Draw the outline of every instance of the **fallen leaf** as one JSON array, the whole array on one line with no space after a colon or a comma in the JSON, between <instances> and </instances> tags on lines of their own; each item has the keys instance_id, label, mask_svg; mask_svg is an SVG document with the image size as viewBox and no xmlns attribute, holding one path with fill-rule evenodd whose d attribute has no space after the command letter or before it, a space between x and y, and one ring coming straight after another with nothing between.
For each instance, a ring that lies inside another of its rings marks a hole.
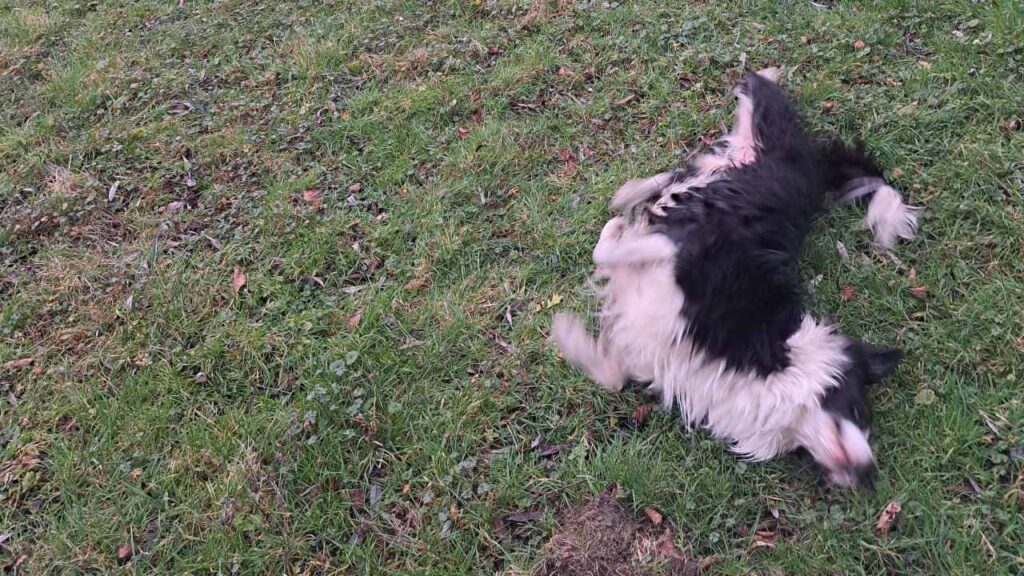
<instances>
[{"instance_id":1,"label":"fallen leaf","mask_svg":"<svg viewBox=\"0 0 1024 576\"><path fill-rule=\"evenodd\" d=\"M887 534L896 529L902 508L900 502L895 500L888 503L881 513L875 528L882 534Z\"/></svg>"},{"instance_id":2,"label":"fallen leaf","mask_svg":"<svg viewBox=\"0 0 1024 576\"><path fill-rule=\"evenodd\" d=\"M614 108L621 107L625 106L631 102L636 98L636 93L631 93L625 97L613 103L612 106Z\"/></svg>"},{"instance_id":3,"label":"fallen leaf","mask_svg":"<svg viewBox=\"0 0 1024 576\"><path fill-rule=\"evenodd\" d=\"M1018 119L1012 119L1005 122L1004 127L1009 131L1016 131L1020 129L1022 125L1022 121Z\"/></svg>"},{"instance_id":4,"label":"fallen leaf","mask_svg":"<svg viewBox=\"0 0 1024 576\"><path fill-rule=\"evenodd\" d=\"M205 372L201 371L196 373L194 377L194 382L198 384L205 384L209 382L208 376Z\"/></svg>"},{"instance_id":5,"label":"fallen leaf","mask_svg":"<svg viewBox=\"0 0 1024 576\"><path fill-rule=\"evenodd\" d=\"M357 194L361 191L362 187L360 183L354 183L348 187L348 191L353 194Z\"/></svg>"},{"instance_id":6,"label":"fallen leaf","mask_svg":"<svg viewBox=\"0 0 1024 576\"><path fill-rule=\"evenodd\" d=\"M555 445L547 445L541 448L538 454L542 457L547 457L552 456L557 454L563 450L567 447L565 444L557 444Z\"/></svg>"},{"instance_id":7,"label":"fallen leaf","mask_svg":"<svg viewBox=\"0 0 1024 576\"><path fill-rule=\"evenodd\" d=\"M116 196L117 192L121 181L116 181L108 188L107 201L112 203Z\"/></svg>"},{"instance_id":8,"label":"fallen leaf","mask_svg":"<svg viewBox=\"0 0 1024 576\"><path fill-rule=\"evenodd\" d=\"M403 486L403 487L400 493L404 495L409 493L411 489L411 485L407 483Z\"/></svg>"},{"instance_id":9,"label":"fallen leaf","mask_svg":"<svg viewBox=\"0 0 1024 576\"><path fill-rule=\"evenodd\" d=\"M849 301L853 300L855 296L855 292L852 286L846 285L841 286L841 299L844 301Z\"/></svg>"},{"instance_id":10,"label":"fallen leaf","mask_svg":"<svg viewBox=\"0 0 1024 576\"><path fill-rule=\"evenodd\" d=\"M560 158L564 165L565 173L570 176L574 175L578 169L577 159L574 153L570 149L566 149L560 152Z\"/></svg>"},{"instance_id":11,"label":"fallen leaf","mask_svg":"<svg viewBox=\"0 0 1024 576\"><path fill-rule=\"evenodd\" d=\"M916 285L917 279L918 276L915 268L911 268L911 269L908 273L908 278L909 282L913 285Z\"/></svg>"},{"instance_id":12,"label":"fallen leaf","mask_svg":"<svg viewBox=\"0 0 1024 576\"><path fill-rule=\"evenodd\" d=\"M470 130L463 127L457 127L456 130L459 139L464 139L469 136L470 132Z\"/></svg>"},{"instance_id":13,"label":"fallen leaf","mask_svg":"<svg viewBox=\"0 0 1024 576\"><path fill-rule=\"evenodd\" d=\"M362 314L360 313L356 313L349 318L346 324L348 330L353 331L358 328L361 322Z\"/></svg>"},{"instance_id":14,"label":"fallen leaf","mask_svg":"<svg viewBox=\"0 0 1024 576\"><path fill-rule=\"evenodd\" d=\"M825 100L822 105L822 111L825 113L831 112L835 106L835 101L831 100Z\"/></svg>"},{"instance_id":15,"label":"fallen leaf","mask_svg":"<svg viewBox=\"0 0 1024 576\"><path fill-rule=\"evenodd\" d=\"M480 93L478 91L474 90L470 92L469 96L469 100L472 102L476 102L480 101L481 97Z\"/></svg>"},{"instance_id":16,"label":"fallen leaf","mask_svg":"<svg viewBox=\"0 0 1024 576\"><path fill-rule=\"evenodd\" d=\"M836 246L837 250L841 257L844 261L848 261L850 257L847 249L842 242L837 242Z\"/></svg>"},{"instance_id":17,"label":"fallen leaf","mask_svg":"<svg viewBox=\"0 0 1024 576\"><path fill-rule=\"evenodd\" d=\"M752 546L756 548L759 547L774 548L775 544L775 533L769 530L758 530L754 535L752 543Z\"/></svg>"},{"instance_id":18,"label":"fallen leaf","mask_svg":"<svg viewBox=\"0 0 1024 576\"><path fill-rule=\"evenodd\" d=\"M426 278L415 278L411 280L404 286L404 290L411 292L417 291L421 289L427 285L428 281Z\"/></svg>"},{"instance_id":19,"label":"fallen leaf","mask_svg":"<svg viewBox=\"0 0 1024 576\"><path fill-rule=\"evenodd\" d=\"M858 39L853 43L853 47L857 50L862 50L865 46L865 44L863 40Z\"/></svg>"},{"instance_id":20,"label":"fallen leaf","mask_svg":"<svg viewBox=\"0 0 1024 576\"><path fill-rule=\"evenodd\" d=\"M562 298L559 294L555 293L556 294L552 294L545 304L547 308L551 308L556 306L562 302Z\"/></svg>"},{"instance_id":21,"label":"fallen leaf","mask_svg":"<svg viewBox=\"0 0 1024 576\"><path fill-rule=\"evenodd\" d=\"M120 562L127 562L132 556L132 547L130 543L125 543L119 547L117 553L117 557Z\"/></svg>"},{"instance_id":22,"label":"fallen leaf","mask_svg":"<svg viewBox=\"0 0 1024 576\"><path fill-rule=\"evenodd\" d=\"M685 556L679 551L674 542L670 528L666 528L663 534L659 539L657 547L657 553L659 557L679 561L685 561Z\"/></svg>"},{"instance_id":23,"label":"fallen leaf","mask_svg":"<svg viewBox=\"0 0 1024 576\"><path fill-rule=\"evenodd\" d=\"M636 407L633 412L631 417L635 426L642 426L655 408L655 405L651 403L647 403Z\"/></svg>"},{"instance_id":24,"label":"fallen leaf","mask_svg":"<svg viewBox=\"0 0 1024 576\"><path fill-rule=\"evenodd\" d=\"M525 512L515 513L505 516L504 521L509 522L522 523L534 521L543 518L544 514L540 511L532 511L530 512Z\"/></svg>"},{"instance_id":25,"label":"fallen leaf","mask_svg":"<svg viewBox=\"0 0 1024 576\"><path fill-rule=\"evenodd\" d=\"M322 191L318 188L306 188L302 193L302 199L313 208L317 210L321 209L323 196Z\"/></svg>"},{"instance_id":26,"label":"fallen leaf","mask_svg":"<svg viewBox=\"0 0 1024 576\"><path fill-rule=\"evenodd\" d=\"M530 445L530 449L535 449L541 445L542 441L542 437L541 435L537 435L532 441Z\"/></svg>"},{"instance_id":27,"label":"fallen leaf","mask_svg":"<svg viewBox=\"0 0 1024 576\"><path fill-rule=\"evenodd\" d=\"M160 212L170 214L175 213L185 208L185 203L180 201L173 201L164 207Z\"/></svg>"},{"instance_id":28,"label":"fallen leaf","mask_svg":"<svg viewBox=\"0 0 1024 576\"><path fill-rule=\"evenodd\" d=\"M23 368L28 366L32 364L35 358L30 357L26 357L20 359L7 362L4 364L4 368L10 370L14 369L14 370Z\"/></svg>"},{"instance_id":29,"label":"fallen leaf","mask_svg":"<svg viewBox=\"0 0 1024 576\"><path fill-rule=\"evenodd\" d=\"M918 392L914 400L915 404L927 406L934 404L937 399L937 396L933 390L926 388Z\"/></svg>"},{"instance_id":30,"label":"fallen leaf","mask_svg":"<svg viewBox=\"0 0 1024 576\"><path fill-rule=\"evenodd\" d=\"M244 287L247 281L246 275L244 273L241 268L236 266L233 271L232 278L232 285L233 289L236 294Z\"/></svg>"},{"instance_id":31,"label":"fallen leaf","mask_svg":"<svg viewBox=\"0 0 1024 576\"><path fill-rule=\"evenodd\" d=\"M657 510L651 507L644 507L644 513L654 526L659 526L663 519L663 515Z\"/></svg>"},{"instance_id":32,"label":"fallen leaf","mask_svg":"<svg viewBox=\"0 0 1024 576\"><path fill-rule=\"evenodd\" d=\"M58 430L63 433L70 433L74 431L77 425L73 417L67 415L63 415L57 418L56 425Z\"/></svg>"},{"instance_id":33,"label":"fallen leaf","mask_svg":"<svg viewBox=\"0 0 1024 576\"><path fill-rule=\"evenodd\" d=\"M892 178L897 178L901 177L903 174L903 170L897 167L892 169L891 174Z\"/></svg>"},{"instance_id":34,"label":"fallen leaf","mask_svg":"<svg viewBox=\"0 0 1024 576\"><path fill-rule=\"evenodd\" d=\"M138 468L136 468L131 471L128 476L129 480L133 481L138 479L142 474L142 470Z\"/></svg>"},{"instance_id":35,"label":"fallen leaf","mask_svg":"<svg viewBox=\"0 0 1024 576\"><path fill-rule=\"evenodd\" d=\"M167 109L168 114L175 116L180 116L186 114L194 108L194 107L191 103L183 101L177 101L170 104Z\"/></svg>"},{"instance_id":36,"label":"fallen leaf","mask_svg":"<svg viewBox=\"0 0 1024 576\"><path fill-rule=\"evenodd\" d=\"M927 294L927 286L914 286L909 289L910 293L915 297L922 300L926 298Z\"/></svg>"},{"instance_id":37,"label":"fallen leaf","mask_svg":"<svg viewBox=\"0 0 1024 576\"><path fill-rule=\"evenodd\" d=\"M349 491L349 495L350 501L353 507L360 508L364 506L365 502L365 495L363 490L359 489L354 489Z\"/></svg>"},{"instance_id":38,"label":"fallen leaf","mask_svg":"<svg viewBox=\"0 0 1024 576\"><path fill-rule=\"evenodd\" d=\"M558 76L563 77L572 77L576 75L568 69L564 67L559 67L558 71L557 72Z\"/></svg>"}]
</instances>

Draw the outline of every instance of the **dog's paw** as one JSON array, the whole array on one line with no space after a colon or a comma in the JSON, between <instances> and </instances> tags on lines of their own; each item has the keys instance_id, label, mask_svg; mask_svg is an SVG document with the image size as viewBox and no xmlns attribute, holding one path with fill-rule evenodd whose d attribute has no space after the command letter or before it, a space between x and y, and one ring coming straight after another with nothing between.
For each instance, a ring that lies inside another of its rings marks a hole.
<instances>
[{"instance_id":1,"label":"dog's paw","mask_svg":"<svg viewBox=\"0 0 1024 576\"><path fill-rule=\"evenodd\" d=\"M613 217L604 225L599 238L599 242L610 242L620 239L628 225L627 221L622 217Z\"/></svg>"},{"instance_id":2,"label":"dog's paw","mask_svg":"<svg viewBox=\"0 0 1024 576\"><path fill-rule=\"evenodd\" d=\"M781 76L782 69L778 67L768 67L755 73L764 78L776 84Z\"/></svg>"}]
</instances>

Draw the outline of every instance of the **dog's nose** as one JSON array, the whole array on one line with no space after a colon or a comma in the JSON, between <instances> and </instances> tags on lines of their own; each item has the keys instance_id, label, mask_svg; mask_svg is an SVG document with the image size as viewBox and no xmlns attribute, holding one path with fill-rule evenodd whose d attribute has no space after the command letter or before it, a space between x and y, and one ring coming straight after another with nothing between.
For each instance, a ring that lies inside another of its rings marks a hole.
<instances>
[{"instance_id":1,"label":"dog's nose","mask_svg":"<svg viewBox=\"0 0 1024 576\"><path fill-rule=\"evenodd\" d=\"M849 472L851 478L855 479L857 489L871 493L875 493L875 486L878 475L878 469L874 462L854 467Z\"/></svg>"}]
</instances>

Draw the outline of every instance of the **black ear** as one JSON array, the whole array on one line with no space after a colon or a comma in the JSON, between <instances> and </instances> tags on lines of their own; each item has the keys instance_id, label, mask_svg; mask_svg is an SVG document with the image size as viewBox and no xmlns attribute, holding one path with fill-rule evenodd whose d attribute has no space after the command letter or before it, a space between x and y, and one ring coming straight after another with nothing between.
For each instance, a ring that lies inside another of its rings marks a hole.
<instances>
[{"instance_id":1,"label":"black ear","mask_svg":"<svg viewBox=\"0 0 1024 576\"><path fill-rule=\"evenodd\" d=\"M868 381L872 384L880 382L892 373L902 359L902 353L899 349L878 347L865 343L861 343L861 347L865 358L867 371Z\"/></svg>"}]
</instances>

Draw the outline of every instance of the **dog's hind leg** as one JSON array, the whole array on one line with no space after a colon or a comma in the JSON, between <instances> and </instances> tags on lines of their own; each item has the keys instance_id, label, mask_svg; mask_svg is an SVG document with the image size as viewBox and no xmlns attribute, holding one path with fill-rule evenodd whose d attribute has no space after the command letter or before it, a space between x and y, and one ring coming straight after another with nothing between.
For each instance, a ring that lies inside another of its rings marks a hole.
<instances>
[{"instance_id":1,"label":"dog's hind leg","mask_svg":"<svg viewBox=\"0 0 1024 576\"><path fill-rule=\"evenodd\" d=\"M639 264L668 260L674 257L677 250L675 245L668 237L658 233L645 233L633 236L627 236L628 223L620 216L612 219L604 226L599 240L593 251L593 258L598 267L610 267Z\"/></svg>"},{"instance_id":2,"label":"dog's hind leg","mask_svg":"<svg viewBox=\"0 0 1024 576\"><path fill-rule=\"evenodd\" d=\"M555 315L552 324L552 340L567 361L583 370L596 382L608 390L617 391L622 389L628 378L621 363L610 350L607 342L603 335L595 339L586 329L576 315L560 313Z\"/></svg>"}]
</instances>

